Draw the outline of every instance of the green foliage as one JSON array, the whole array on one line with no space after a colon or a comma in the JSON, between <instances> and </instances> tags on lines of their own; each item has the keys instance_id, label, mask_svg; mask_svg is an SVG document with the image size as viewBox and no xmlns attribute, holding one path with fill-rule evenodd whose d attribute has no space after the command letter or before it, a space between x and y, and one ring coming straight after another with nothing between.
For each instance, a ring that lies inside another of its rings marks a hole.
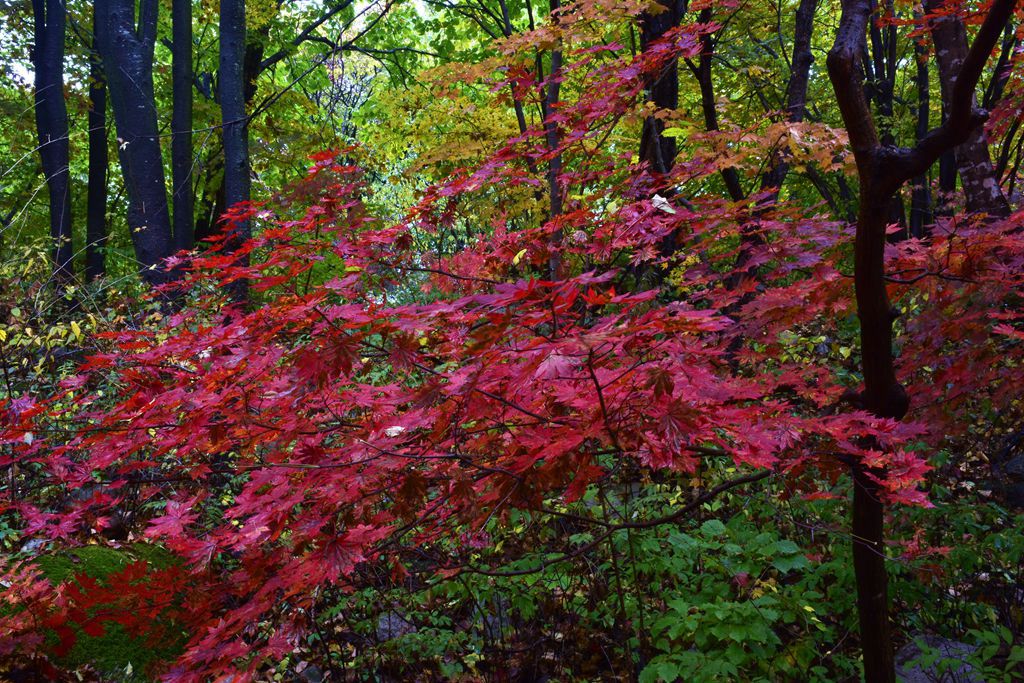
<instances>
[{"instance_id":1,"label":"green foliage","mask_svg":"<svg viewBox=\"0 0 1024 683\"><path fill-rule=\"evenodd\" d=\"M74 643L69 651L57 661L71 670L87 665L116 681L140 681L149 680L145 673L154 665L165 662L181 653L184 643L183 638L175 642L152 643L147 637L131 634L120 623L108 622L101 635L90 635L77 625L73 625ZM154 569L170 567L177 561L170 553L154 545L138 543L120 549L97 545L93 545L38 556L35 560L46 578L55 584L83 575L102 580L123 569L133 562L144 561ZM55 642L57 637L51 633L49 637Z\"/></svg>"}]
</instances>

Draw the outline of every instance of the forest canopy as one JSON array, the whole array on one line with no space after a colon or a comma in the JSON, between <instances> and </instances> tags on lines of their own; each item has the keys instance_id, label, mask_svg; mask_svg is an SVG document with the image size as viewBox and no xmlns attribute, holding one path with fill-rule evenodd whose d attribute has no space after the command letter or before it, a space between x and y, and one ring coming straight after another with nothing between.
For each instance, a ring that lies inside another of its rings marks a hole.
<instances>
[{"instance_id":1,"label":"forest canopy","mask_svg":"<svg viewBox=\"0 0 1024 683\"><path fill-rule=\"evenodd\" d=\"M1019 378L1024 360L1024 214L1022 210L1024 10L1013 0L548 0L96 0L4 1L0 15L0 597L0 679L128 681L772 681L1021 680L1024 670L1024 418Z\"/></svg>"}]
</instances>

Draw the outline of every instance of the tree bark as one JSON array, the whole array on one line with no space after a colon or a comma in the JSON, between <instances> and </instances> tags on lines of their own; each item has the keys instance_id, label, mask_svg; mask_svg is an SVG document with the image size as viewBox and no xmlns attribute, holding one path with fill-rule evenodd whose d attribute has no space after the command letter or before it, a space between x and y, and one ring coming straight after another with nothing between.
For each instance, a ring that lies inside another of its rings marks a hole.
<instances>
[{"instance_id":1,"label":"tree bark","mask_svg":"<svg viewBox=\"0 0 1024 683\"><path fill-rule=\"evenodd\" d=\"M194 242L194 232L193 195L191 173L193 163L192 138L193 99L192 46L192 13L191 0L174 0L172 7L172 90L173 110L171 126L172 132L172 152L173 220L174 248L178 250L190 250Z\"/></svg>"},{"instance_id":2,"label":"tree bark","mask_svg":"<svg viewBox=\"0 0 1024 683\"><path fill-rule=\"evenodd\" d=\"M974 127L966 141L955 148L954 152L963 190L967 210L973 213L982 212L994 217L1004 217L1010 214L1009 205L1000 188L991 160L983 127ZM935 50L943 102L947 109L952 95L955 81L968 52L966 31L962 21L954 13L930 19L930 28ZM943 8L944 0L928 0L924 5L930 14ZM972 106L977 102L972 91Z\"/></svg>"},{"instance_id":3,"label":"tree bark","mask_svg":"<svg viewBox=\"0 0 1024 683\"><path fill-rule=\"evenodd\" d=\"M894 313L887 295L884 258L889 201L906 181L925 172L943 152L964 142L983 121L985 116L974 108L974 90L987 59L1015 5L1015 0L994 0L972 48L960 63L948 99L948 117L940 127L929 132L911 150L881 143L862 83L866 36L873 0L844 0L837 34L827 61L828 71L856 162L860 184L854 259L854 279L861 340L863 387L859 400L864 409L879 417L901 420L909 409L909 397L896 375L892 350ZM887 575L884 552L884 507L876 480L886 473L854 465L854 492L852 514L854 562L865 679L868 683L893 683L895 676L888 612Z\"/></svg>"},{"instance_id":4,"label":"tree bark","mask_svg":"<svg viewBox=\"0 0 1024 683\"><path fill-rule=\"evenodd\" d=\"M35 81L34 101L39 153L48 189L52 268L53 278L62 296L74 280L73 264L72 219L69 161L68 115L64 95L63 65L66 18L64 3L60 0L33 0L34 38L32 57Z\"/></svg>"},{"instance_id":5,"label":"tree bark","mask_svg":"<svg viewBox=\"0 0 1024 683\"><path fill-rule=\"evenodd\" d=\"M659 174L667 174L672 168L677 151L675 138L663 136L665 126L662 120L654 116L649 116L644 120L639 151L640 160L647 163L652 172ZM660 39L670 30L679 25L684 7L675 0L657 0L664 9L657 13L645 12L641 18L641 49L646 50L650 44ZM647 87L647 99L659 109L674 110L678 108L679 83L678 74L678 61L674 59L666 67Z\"/></svg>"},{"instance_id":6,"label":"tree bark","mask_svg":"<svg viewBox=\"0 0 1024 683\"><path fill-rule=\"evenodd\" d=\"M526 136L528 131L528 126L523 102L517 95L517 84L513 83L509 86L511 92L513 107L517 122L518 129L521 136ZM515 34L515 29L512 23L507 0L499 0L499 5L501 12L501 33L506 38L510 38ZM531 156L527 161L528 169L535 174L538 170L536 163Z\"/></svg>"},{"instance_id":7,"label":"tree bark","mask_svg":"<svg viewBox=\"0 0 1024 683\"><path fill-rule=\"evenodd\" d=\"M96 0L95 9L99 18L97 41L102 58L118 137L118 152L128 200L127 220L141 276L147 284L156 285L169 281L174 276L166 271L162 263L174 250L153 89L153 52L157 27L158 0L139 0L137 23L135 2L131 0Z\"/></svg>"},{"instance_id":8,"label":"tree bark","mask_svg":"<svg viewBox=\"0 0 1024 683\"><path fill-rule=\"evenodd\" d=\"M246 51L245 0L222 0L220 4L220 33L219 90L222 119L222 132L225 164L224 171L225 202L228 210L250 199L250 167L248 143L248 124L246 113L244 66ZM227 250L236 251L251 235L249 220L231 222L228 231ZM244 281L238 281L230 289L230 296L236 301L244 301L247 296L247 288ZM246 263L243 258L238 265Z\"/></svg>"},{"instance_id":9,"label":"tree bark","mask_svg":"<svg viewBox=\"0 0 1024 683\"><path fill-rule=\"evenodd\" d=\"M791 123L800 123L806 115L806 103L810 69L812 63L811 42L817 0L801 0L795 15L793 51L789 77L787 85L784 118ZM761 191L769 196L754 210L753 220L741 226L741 243L734 271L726 280L726 287L733 290L745 279L755 274L748 266L756 249L765 243L759 231L761 218L777 202L782 185L789 171L789 166L782 149L777 149L770 157L767 170L761 176ZM749 293L736 304L741 305L750 299ZM738 178L735 182L738 188Z\"/></svg>"},{"instance_id":10,"label":"tree bark","mask_svg":"<svg viewBox=\"0 0 1024 683\"><path fill-rule=\"evenodd\" d=\"M926 136L930 128L930 85L927 48L919 36L915 41L917 104L917 117L915 139L917 143ZM931 191L927 171L913 179L909 231L911 237L920 238L925 236L927 226L933 223L931 208Z\"/></svg>"},{"instance_id":11,"label":"tree bark","mask_svg":"<svg viewBox=\"0 0 1024 683\"><path fill-rule=\"evenodd\" d=\"M270 36L270 24L260 27L252 33L246 31L245 57L243 61L245 102L247 108L251 107L257 90L257 81L259 76L291 54L293 49L308 41L316 39L316 29L352 5L352 0L341 0L337 2L326 3L321 13L301 30L286 46L265 57L265 46ZM194 241L208 238L218 233L219 223L226 208L222 159L212 154L204 173L208 177L219 176L213 187L198 197L198 211L194 207L193 212L199 214L194 226ZM219 95L200 89L209 98L219 100ZM203 77L212 80L212 75L208 73ZM214 154L221 154L219 149Z\"/></svg>"},{"instance_id":12,"label":"tree bark","mask_svg":"<svg viewBox=\"0 0 1024 683\"><path fill-rule=\"evenodd\" d=\"M787 86L785 119L792 123L802 122L806 114L806 103L810 69L813 62L811 47L814 17L818 0L801 0L795 13L794 40L790 75ZM761 189L772 193L771 204L777 199L778 193L789 171L789 165L780 152L776 152L771 158L769 168L762 176Z\"/></svg>"},{"instance_id":13,"label":"tree bark","mask_svg":"<svg viewBox=\"0 0 1024 683\"><path fill-rule=\"evenodd\" d=\"M896 145L893 123L898 55L896 27L890 22L882 26L878 20L894 14L893 0L885 0L884 15L880 13L880 8L877 0L871 0L871 11L874 19L869 23L870 50L871 62L865 62L865 69L868 76L867 91L869 98L875 105L879 122L879 136L882 145ZM902 196L897 192L889 199L888 222L900 226L900 231L890 237L896 242L907 237L907 223Z\"/></svg>"},{"instance_id":14,"label":"tree bark","mask_svg":"<svg viewBox=\"0 0 1024 683\"><path fill-rule=\"evenodd\" d=\"M107 188L109 161L106 115L106 87L101 58L97 49L98 18L94 11L93 18L93 39L90 54L90 69L88 129L89 162L87 200L86 255L85 276L88 283L105 276L105 248L107 236L106 214L108 193Z\"/></svg>"},{"instance_id":15,"label":"tree bark","mask_svg":"<svg viewBox=\"0 0 1024 683\"><path fill-rule=\"evenodd\" d=\"M700 90L702 111L706 130L710 132L720 130L717 114L717 105L714 89L712 63L716 41L714 35L710 33L703 33L700 38L701 52L697 63L693 64L688 61L688 66L697 79ZM737 170L732 166L723 168L719 171L731 200L738 202L746 198ZM709 7L702 10L698 17L698 22L702 24L710 23L713 18L713 12Z\"/></svg>"},{"instance_id":16,"label":"tree bark","mask_svg":"<svg viewBox=\"0 0 1024 683\"><path fill-rule=\"evenodd\" d=\"M563 200L561 186L562 164L562 155L559 149L561 142L560 129L554 116L560 103L560 86L562 63L562 52L559 45L551 50L551 61L548 82L541 97L544 122L545 141L549 155L547 174L549 197L549 221L557 220L563 211ZM561 279L563 272L561 249L563 236L560 228L552 232L549 241L551 250L549 260L549 276L554 280ZM560 0L548 0L553 23L557 23L558 19L556 13L560 6Z\"/></svg>"}]
</instances>

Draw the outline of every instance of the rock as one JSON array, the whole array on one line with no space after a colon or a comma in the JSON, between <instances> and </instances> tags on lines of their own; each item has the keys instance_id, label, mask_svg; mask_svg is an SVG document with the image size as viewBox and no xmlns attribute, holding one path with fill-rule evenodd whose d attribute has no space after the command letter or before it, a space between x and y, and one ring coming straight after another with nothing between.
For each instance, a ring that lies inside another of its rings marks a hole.
<instances>
[{"instance_id":1,"label":"rock","mask_svg":"<svg viewBox=\"0 0 1024 683\"><path fill-rule=\"evenodd\" d=\"M480 604L474 609L475 615L474 623L477 627L481 628L489 639L501 641L512 628L512 624L508 609L509 603L502 595L496 595L486 602Z\"/></svg>"},{"instance_id":2,"label":"rock","mask_svg":"<svg viewBox=\"0 0 1024 683\"><path fill-rule=\"evenodd\" d=\"M1004 463L1002 467L1003 473L1010 478L1016 480L1024 480L1024 455L1018 455Z\"/></svg>"},{"instance_id":3,"label":"rock","mask_svg":"<svg viewBox=\"0 0 1024 683\"><path fill-rule=\"evenodd\" d=\"M995 456L992 462L992 470L996 480L996 488L1004 504L1010 507L1024 509L1024 431L1019 431L1008 438L1002 448Z\"/></svg>"},{"instance_id":4,"label":"rock","mask_svg":"<svg viewBox=\"0 0 1024 683\"><path fill-rule=\"evenodd\" d=\"M20 550L21 553L34 555L47 545L47 541L40 539L31 539L24 544Z\"/></svg>"},{"instance_id":5,"label":"rock","mask_svg":"<svg viewBox=\"0 0 1024 683\"><path fill-rule=\"evenodd\" d=\"M322 683L326 680L324 672L320 668L315 665L309 665L300 672L301 680L311 683Z\"/></svg>"},{"instance_id":6,"label":"rock","mask_svg":"<svg viewBox=\"0 0 1024 683\"><path fill-rule=\"evenodd\" d=\"M1008 506L1024 509L1024 482L1017 482L1005 487L1003 494L1005 502Z\"/></svg>"},{"instance_id":7,"label":"rock","mask_svg":"<svg viewBox=\"0 0 1024 683\"><path fill-rule=\"evenodd\" d=\"M417 631L416 626L396 611L392 610L380 615L378 619L377 632L377 639L382 642L403 636Z\"/></svg>"},{"instance_id":8,"label":"rock","mask_svg":"<svg viewBox=\"0 0 1024 683\"><path fill-rule=\"evenodd\" d=\"M983 675L967 660L978 648L968 644L934 635L917 635L912 641L899 650L896 655L896 678L903 683L985 683Z\"/></svg>"}]
</instances>

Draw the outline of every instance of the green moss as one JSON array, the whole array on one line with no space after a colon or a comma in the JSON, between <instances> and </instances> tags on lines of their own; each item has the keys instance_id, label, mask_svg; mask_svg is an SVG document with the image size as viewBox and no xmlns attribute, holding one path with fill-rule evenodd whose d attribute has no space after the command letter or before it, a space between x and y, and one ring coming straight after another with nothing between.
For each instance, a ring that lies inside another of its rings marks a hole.
<instances>
[{"instance_id":1,"label":"green moss","mask_svg":"<svg viewBox=\"0 0 1024 683\"><path fill-rule=\"evenodd\" d=\"M181 652L187 637L184 633L172 642L155 646L144 638L136 637L127 632L119 623L111 622L106 625L104 635L96 637L89 636L76 627L71 627L75 634L75 642L69 653L58 661L69 670L85 665L90 665L103 675L105 680L130 682L151 680L147 673L152 665L174 660Z\"/></svg>"},{"instance_id":2,"label":"green moss","mask_svg":"<svg viewBox=\"0 0 1024 683\"><path fill-rule=\"evenodd\" d=\"M148 642L146 638L133 636L116 622L108 622L102 636L89 636L76 625L71 625L75 636L74 644L68 654L59 659L59 663L70 669L89 664L111 681L148 681L146 674L151 665L172 660L180 654L187 639L187 634L183 632L158 644ZM60 583L82 574L101 580L135 562L144 561L153 569L166 568L178 562L174 556L160 547L146 544L136 544L122 548L114 548L94 545L42 556L35 560L46 578L53 583ZM56 646L55 634L47 638Z\"/></svg>"},{"instance_id":3,"label":"green moss","mask_svg":"<svg viewBox=\"0 0 1024 683\"><path fill-rule=\"evenodd\" d=\"M67 580L76 574L85 574L94 578L101 579L115 572L122 570L131 563L143 560L156 569L169 567L176 562L174 556L160 547L146 544L135 544L119 549L96 545L86 546L49 555L40 556L36 561L46 578L55 583Z\"/></svg>"}]
</instances>

